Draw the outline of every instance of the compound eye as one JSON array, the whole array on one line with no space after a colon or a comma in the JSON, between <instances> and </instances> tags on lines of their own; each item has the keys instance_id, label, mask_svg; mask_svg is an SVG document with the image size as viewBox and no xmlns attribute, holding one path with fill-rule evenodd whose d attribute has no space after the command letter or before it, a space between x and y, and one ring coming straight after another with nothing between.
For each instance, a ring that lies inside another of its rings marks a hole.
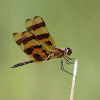
<instances>
[{"instance_id":1,"label":"compound eye","mask_svg":"<svg viewBox=\"0 0 100 100\"><path fill-rule=\"evenodd\" d=\"M69 48L67 48L67 55L70 55L72 52L73 51Z\"/></svg>"}]
</instances>

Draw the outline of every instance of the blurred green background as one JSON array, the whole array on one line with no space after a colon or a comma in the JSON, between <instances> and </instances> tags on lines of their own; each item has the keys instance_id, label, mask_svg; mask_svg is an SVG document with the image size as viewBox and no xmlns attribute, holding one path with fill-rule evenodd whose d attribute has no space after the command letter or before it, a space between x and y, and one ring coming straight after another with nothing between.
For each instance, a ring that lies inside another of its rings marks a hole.
<instances>
[{"instance_id":1,"label":"blurred green background","mask_svg":"<svg viewBox=\"0 0 100 100\"><path fill-rule=\"evenodd\" d=\"M62 48L68 47L72 48L73 52L70 58L78 58L79 60L77 78L75 87L75 91L74 100L100 100L100 0L7 0L0 0L0 100L69 100L70 96L71 87L72 81L72 76L61 71L60 68L61 64L59 59L55 59L39 64L34 63L23 66L18 68L12 69L10 67L17 63L23 62L29 60L29 59L20 49L14 41L12 35L15 32L20 32L25 31L25 20L30 18L31 20L35 16L41 16L45 21L48 29L55 41L57 47ZM64 61L64 66L67 71L73 72L73 65L67 65Z\"/></svg>"}]
</instances>

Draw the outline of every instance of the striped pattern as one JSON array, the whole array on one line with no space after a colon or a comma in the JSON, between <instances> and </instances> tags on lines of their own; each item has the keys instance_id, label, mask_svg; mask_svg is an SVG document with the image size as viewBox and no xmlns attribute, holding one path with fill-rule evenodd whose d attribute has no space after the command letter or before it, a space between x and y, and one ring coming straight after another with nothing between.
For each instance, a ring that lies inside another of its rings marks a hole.
<instances>
[{"instance_id":1,"label":"striped pattern","mask_svg":"<svg viewBox=\"0 0 100 100\"><path fill-rule=\"evenodd\" d=\"M16 64L12 67L10 68L15 68L21 66L31 63L35 62L32 60L29 61L25 62Z\"/></svg>"},{"instance_id":2,"label":"striped pattern","mask_svg":"<svg viewBox=\"0 0 100 100\"><path fill-rule=\"evenodd\" d=\"M49 33L43 33L45 34L38 35L37 38L39 40L46 39L44 38L49 38L50 34L49 36Z\"/></svg>"},{"instance_id":3,"label":"striped pattern","mask_svg":"<svg viewBox=\"0 0 100 100\"><path fill-rule=\"evenodd\" d=\"M24 32L20 34L21 33L14 33L13 35L16 42L23 51L29 56L31 60L38 61L44 61L48 56L49 55L50 55L52 50L54 50L55 46L54 40L53 39L49 33L47 29L46 25L44 21L41 17L37 16L32 20L33 19L27 19L26 22L26 30L28 30Z\"/></svg>"},{"instance_id":4,"label":"striped pattern","mask_svg":"<svg viewBox=\"0 0 100 100\"><path fill-rule=\"evenodd\" d=\"M53 39L49 33L47 29L46 25L44 21L41 17L37 16L36 17L35 16L33 20L31 19L27 19L26 22L26 30L29 32L33 33L36 37L37 39L41 44L42 45L46 48L47 48L50 53L52 49L53 50L55 48L55 44ZM50 42L47 42L48 41Z\"/></svg>"},{"instance_id":5,"label":"striped pattern","mask_svg":"<svg viewBox=\"0 0 100 100\"><path fill-rule=\"evenodd\" d=\"M29 27L27 27L27 31L32 31L33 30L34 31L41 27L45 27L46 26L44 22L41 22L41 23L33 25ZM28 19L28 21L29 21L29 20Z\"/></svg>"},{"instance_id":6,"label":"striped pattern","mask_svg":"<svg viewBox=\"0 0 100 100\"><path fill-rule=\"evenodd\" d=\"M46 25L44 21L41 17L37 16L32 20L33 19L27 19L26 22L26 29L27 31L22 32L24 33L14 33L13 35L14 39L21 49L29 56L31 60L33 60L37 62L38 61L45 61L43 60L47 59L48 55L50 55L52 50L54 50L55 46L54 40L53 39L49 33L47 29Z\"/></svg>"},{"instance_id":7,"label":"striped pattern","mask_svg":"<svg viewBox=\"0 0 100 100\"><path fill-rule=\"evenodd\" d=\"M39 61L43 61L47 58L50 53L43 45L42 46L38 40L37 42L36 36L33 34L29 32L26 31L22 33L14 33L13 36L16 42L19 46L30 58L30 59L35 61L35 62Z\"/></svg>"}]
</instances>

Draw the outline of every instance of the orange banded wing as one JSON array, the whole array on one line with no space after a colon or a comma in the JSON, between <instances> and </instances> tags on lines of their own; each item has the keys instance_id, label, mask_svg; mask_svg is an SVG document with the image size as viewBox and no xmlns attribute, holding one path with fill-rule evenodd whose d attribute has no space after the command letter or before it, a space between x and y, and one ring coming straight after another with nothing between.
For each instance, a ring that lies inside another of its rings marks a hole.
<instances>
[{"instance_id":1,"label":"orange banded wing","mask_svg":"<svg viewBox=\"0 0 100 100\"><path fill-rule=\"evenodd\" d=\"M30 33L31 32L24 31L26 32L21 33L23 34L19 33L15 33L13 34L14 38L14 39L19 46L30 58L32 60L36 62L40 61L44 61L48 56L50 53L51 52L47 52L47 50L36 40L36 36L35 35Z\"/></svg>"},{"instance_id":2,"label":"orange banded wing","mask_svg":"<svg viewBox=\"0 0 100 100\"><path fill-rule=\"evenodd\" d=\"M55 44L53 39L49 33L47 29L46 25L44 21L41 17L37 16L35 16L33 20L31 19L27 19L26 22L26 27L27 31L33 33L36 37L37 39L40 43L42 45L46 48L47 48L49 52L55 48Z\"/></svg>"},{"instance_id":3,"label":"orange banded wing","mask_svg":"<svg viewBox=\"0 0 100 100\"><path fill-rule=\"evenodd\" d=\"M22 33L13 33L13 37L15 41L19 46L22 50L24 50L24 46L22 41L23 37L22 38Z\"/></svg>"}]
</instances>

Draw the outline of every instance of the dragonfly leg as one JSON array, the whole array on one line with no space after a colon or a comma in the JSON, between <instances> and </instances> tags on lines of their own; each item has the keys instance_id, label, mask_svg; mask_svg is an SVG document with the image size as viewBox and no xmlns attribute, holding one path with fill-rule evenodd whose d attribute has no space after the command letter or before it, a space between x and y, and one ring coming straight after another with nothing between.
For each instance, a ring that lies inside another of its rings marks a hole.
<instances>
[{"instance_id":1,"label":"dragonfly leg","mask_svg":"<svg viewBox=\"0 0 100 100\"><path fill-rule=\"evenodd\" d=\"M61 57L61 70L73 76L73 74L64 69L63 63L63 59Z\"/></svg>"},{"instance_id":2,"label":"dragonfly leg","mask_svg":"<svg viewBox=\"0 0 100 100\"><path fill-rule=\"evenodd\" d=\"M72 61L70 62L64 55L65 62L69 65L70 64L74 64L74 61Z\"/></svg>"},{"instance_id":3,"label":"dragonfly leg","mask_svg":"<svg viewBox=\"0 0 100 100\"><path fill-rule=\"evenodd\" d=\"M70 60L75 60L77 58L69 58L67 55L66 57Z\"/></svg>"},{"instance_id":4,"label":"dragonfly leg","mask_svg":"<svg viewBox=\"0 0 100 100\"><path fill-rule=\"evenodd\" d=\"M73 60L72 61L70 61L74 63L76 58L70 58L66 55L64 55L64 58L70 62L69 60Z\"/></svg>"},{"instance_id":5,"label":"dragonfly leg","mask_svg":"<svg viewBox=\"0 0 100 100\"><path fill-rule=\"evenodd\" d=\"M44 61L46 61L50 59L54 54L50 54Z\"/></svg>"}]
</instances>

